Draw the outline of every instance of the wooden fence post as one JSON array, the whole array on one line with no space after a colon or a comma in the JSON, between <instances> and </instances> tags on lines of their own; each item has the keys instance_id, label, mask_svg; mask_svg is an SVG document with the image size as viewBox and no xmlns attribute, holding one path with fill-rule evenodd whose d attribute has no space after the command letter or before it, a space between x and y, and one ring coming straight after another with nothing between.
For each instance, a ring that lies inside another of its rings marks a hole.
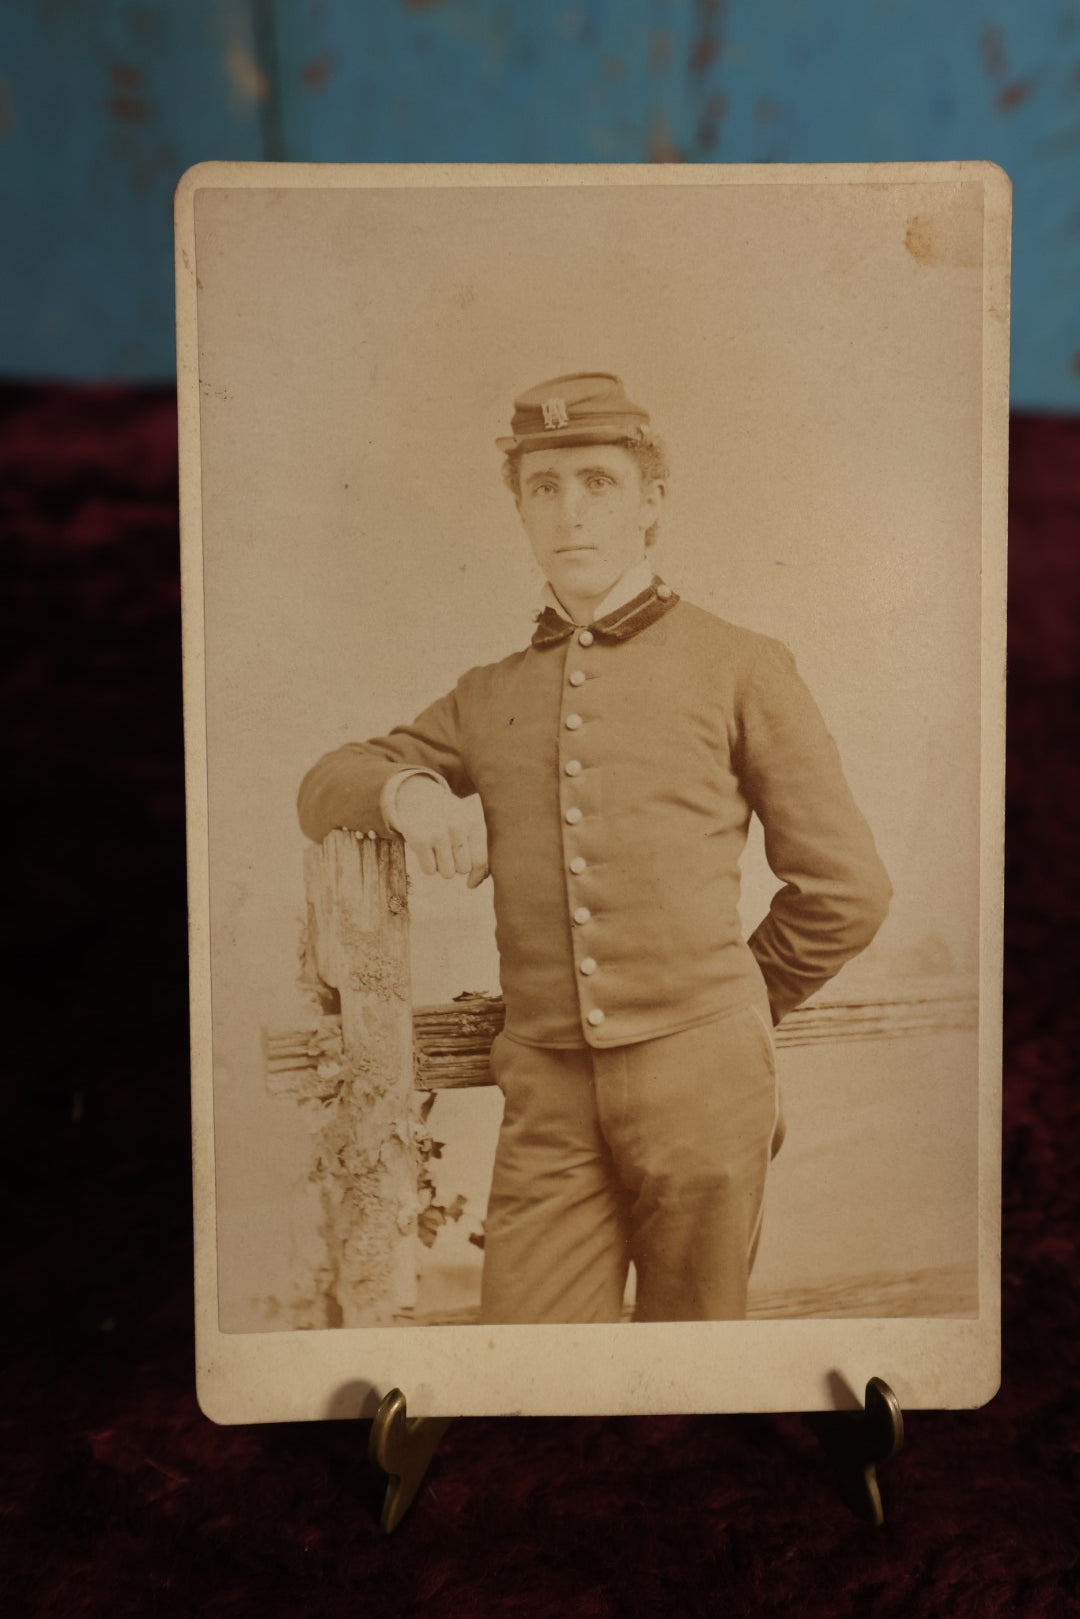
<instances>
[{"instance_id":1,"label":"wooden fence post","mask_svg":"<svg viewBox=\"0 0 1080 1619\"><path fill-rule=\"evenodd\" d=\"M305 852L308 948L319 978L340 996L340 1060L330 1050L321 1065L327 1116L320 1127L314 1176L320 1185L329 1258L341 1325L386 1325L409 1315L415 1305L418 1263L417 1234L419 1159L417 1145L420 1099L414 1088L407 890L403 844L398 840L374 840L339 830Z\"/></svg>"},{"instance_id":2,"label":"wooden fence post","mask_svg":"<svg viewBox=\"0 0 1080 1619\"><path fill-rule=\"evenodd\" d=\"M327 1259L313 1279L315 1298L303 1297L292 1310L295 1326L363 1326L415 1322L420 1241L431 1242L439 1222L458 1214L434 1206L424 1108L435 1092L493 1084L488 1051L506 1016L501 998L468 992L443 1005L412 1008L410 987L408 911L404 844L337 831L305 852L306 907L306 974L319 994L323 1015L304 1028L263 1031L268 1091L301 1102L313 1123L313 1165L310 1178L320 1192ZM787 1016L774 1034L780 1048L895 1039L975 1029L978 985L970 978L944 973L926 978L839 982ZM814 1313L801 1298L783 1298L759 1313L794 1316ZM337 991L341 1010L327 1005L326 986ZM946 1277L948 1297L955 1300L956 1282ZM459 1312L463 1321L475 1319L472 1308Z\"/></svg>"}]
</instances>

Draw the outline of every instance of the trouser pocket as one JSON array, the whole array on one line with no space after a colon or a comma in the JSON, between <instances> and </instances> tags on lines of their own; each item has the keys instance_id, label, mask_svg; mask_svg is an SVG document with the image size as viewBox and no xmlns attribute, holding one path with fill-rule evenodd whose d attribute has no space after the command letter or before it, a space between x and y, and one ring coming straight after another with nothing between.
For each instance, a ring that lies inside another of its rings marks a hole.
<instances>
[{"instance_id":1,"label":"trouser pocket","mask_svg":"<svg viewBox=\"0 0 1080 1619\"><path fill-rule=\"evenodd\" d=\"M786 1136L787 1128L779 1079L776 1079L776 1120L772 1136L770 1151L770 1158L775 1158L781 1147ZM756 1004L752 1004L751 1009L766 1043L774 1075L776 1075L776 1062L775 1039L773 1027Z\"/></svg>"}]
</instances>

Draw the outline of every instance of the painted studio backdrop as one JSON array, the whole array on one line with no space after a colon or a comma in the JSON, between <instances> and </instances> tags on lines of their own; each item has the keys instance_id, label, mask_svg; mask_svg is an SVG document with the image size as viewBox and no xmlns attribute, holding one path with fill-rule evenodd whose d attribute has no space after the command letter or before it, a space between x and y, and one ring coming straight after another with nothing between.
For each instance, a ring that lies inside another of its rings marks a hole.
<instances>
[{"instance_id":1,"label":"painted studio backdrop","mask_svg":"<svg viewBox=\"0 0 1080 1619\"><path fill-rule=\"evenodd\" d=\"M265 1039L311 1021L298 963L306 907L296 787L318 755L410 719L470 666L496 660L528 641L540 584L494 449L516 394L539 379L588 367L616 371L669 448L672 480L654 565L689 601L786 642L825 714L897 892L889 919L869 952L846 969L834 990L969 1005L978 966L982 191L980 185L731 184L199 191L195 201L201 405L217 1193L221 1328L234 1333L326 1324L323 1188L312 1169L319 1111L273 1089ZM793 1044L778 1054L789 1136L771 1172L750 1313L764 1316L972 1314L976 1300L976 1034L971 1016L953 1026ZM426 1125L440 1143L431 1207L454 1214L416 1245L418 1320L467 1320L479 1293L480 1233L502 1098L491 1087L439 1093ZM499 987L489 884L476 892L413 872L410 892L413 1001L421 1006ZM749 932L775 886L753 838L745 865L743 915Z\"/></svg>"}]
</instances>

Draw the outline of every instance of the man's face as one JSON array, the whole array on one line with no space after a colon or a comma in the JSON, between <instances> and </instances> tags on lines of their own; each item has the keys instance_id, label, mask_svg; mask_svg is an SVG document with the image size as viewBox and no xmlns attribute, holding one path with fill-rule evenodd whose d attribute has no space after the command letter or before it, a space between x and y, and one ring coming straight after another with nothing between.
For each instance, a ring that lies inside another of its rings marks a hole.
<instances>
[{"instance_id":1,"label":"man's face","mask_svg":"<svg viewBox=\"0 0 1080 1619\"><path fill-rule=\"evenodd\" d=\"M559 598L568 609L581 609L599 601L626 571L645 555L645 534L658 517L664 489L658 481L644 488L637 463L630 451L619 445L591 445L526 451L521 457L519 511L536 560Z\"/></svg>"}]
</instances>

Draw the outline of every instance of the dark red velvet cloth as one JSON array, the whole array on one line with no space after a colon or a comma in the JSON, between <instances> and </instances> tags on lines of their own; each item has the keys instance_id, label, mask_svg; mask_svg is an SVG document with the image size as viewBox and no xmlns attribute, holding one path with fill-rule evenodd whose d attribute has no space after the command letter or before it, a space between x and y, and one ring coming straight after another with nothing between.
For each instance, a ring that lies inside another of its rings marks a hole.
<instances>
[{"instance_id":1,"label":"dark red velvet cloth","mask_svg":"<svg viewBox=\"0 0 1080 1619\"><path fill-rule=\"evenodd\" d=\"M1027 417L1013 422L1005 1136L1004 1386L992 1405L975 1413L911 1413L907 1448L881 1471L888 1523L868 1529L843 1507L813 1433L800 1417L461 1420L450 1428L411 1516L392 1540L377 1531L377 1478L365 1460L367 1425L348 1423L217 1429L197 1411L193 1383L175 402L168 392L0 388L5 765L9 1009L3 1025L3 1168L5 1345L1 1608L12 1615L441 1615L863 1614L913 1616L1059 1615L1076 1599L1076 1093L1072 1073L1077 1021L1072 939L1077 910L1076 620L1080 523L1080 421Z\"/></svg>"}]
</instances>

